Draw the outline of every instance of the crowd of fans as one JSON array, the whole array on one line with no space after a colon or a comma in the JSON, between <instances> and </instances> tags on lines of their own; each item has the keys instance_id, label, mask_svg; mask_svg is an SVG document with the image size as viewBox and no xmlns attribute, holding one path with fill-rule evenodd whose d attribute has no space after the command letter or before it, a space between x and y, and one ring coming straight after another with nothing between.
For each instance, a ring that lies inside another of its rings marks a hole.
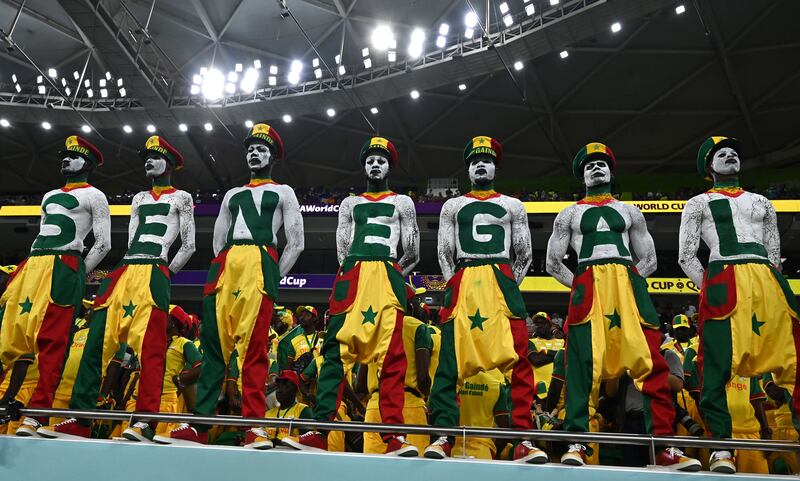
<instances>
[{"instance_id":1,"label":"crowd of fans","mask_svg":"<svg viewBox=\"0 0 800 481\"><path fill-rule=\"evenodd\" d=\"M321 362L320 352L329 318L328 311L320 314L314 306L302 305L292 309L276 306L271 324L270 375L266 387L268 407L265 417L278 418L311 419L311 408L315 405L316 378ZM675 422L679 435L703 436L706 431L696 405L699 391L696 366L697 344L697 308L689 302L684 305L659 307L664 335L661 350L670 367L669 385L676 408ZM564 319L559 313L539 312L526 319L529 334L528 357L535 370L536 390L532 417L538 429L559 430L565 414ZM729 403L744 403L731 408L735 437L797 440L783 392L766 378L733 378L728 385ZM197 316L173 308L168 326L170 345L184 346L167 366L161 404L161 412L192 412L201 357ZM645 433L642 396L632 379L625 376L604 382L597 399L591 401L591 430L603 432ZM509 389L502 373L496 370L468 378L460 388L461 425L481 427L507 427L509 423ZM425 403L439 354L437 311L426 305L416 296L405 322L415 322L428 332L431 342L421 342L419 333L404 341L404 350L416 353L408 361L410 366L423 362L429 369L417 369L413 387L406 387L407 409L421 409L422 419L415 418L414 424L425 424ZM98 407L134 410L139 364L136 354L129 348L117 356L109 366ZM378 386L370 376L371 365L356 365L351 368L337 419L376 422ZM798 472L794 455L739 450L736 457L740 472L793 474ZM648 447L603 444L594 448L588 463L625 466L646 466L649 462ZM456 440L453 456L491 459L511 459L512 441L470 437ZM92 315L89 301L75 326L75 336L56 399L68 399ZM382 439L374 433L331 432L328 437L328 451L383 453ZM240 362L234 350L216 411L221 415L241 415L242 402ZM303 434L302 428L257 428L265 441L249 447L261 450L279 446L283 437ZM209 442L224 445L241 445L246 436L242 428L215 426L210 433ZM119 438L128 423L95 420L91 436L98 438ZM540 441L539 445L555 463L568 446ZM38 380L31 374L16 398L25 404ZM0 433L14 434L19 422L0 425ZM427 445L428 436L409 436L410 443ZM407 406L410 391L420 398L421 406ZM167 432L176 426L161 422L155 433ZM0 399L9 382L0 383ZM745 397L734 394L746 389Z\"/></svg>"},{"instance_id":2,"label":"crowd of fans","mask_svg":"<svg viewBox=\"0 0 800 481\"><path fill-rule=\"evenodd\" d=\"M362 191L354 187L344 188L318 187L298 188L294 189L300 204L327 205L337 205L347 196L356 195ZM581 189L570 192L527 188L507 194L526 202L559 201L577 201L585 195ZM702 188L683 188L673 192L661 191L640 191L632 192L632 200L686 200L702 192ZM755 189L745 188L750 191L759 193L772 200L785 199L797 199L800 195L800 186L795 183L776 183L765 189ZM406 193L417 203L440 202L462 194L457 190L447 190L432 194L412 187ZM0 205L37 205L41 203L42 194L0 194ZM221 190L212 191L198 190L192 193L196 204L219 204L225 193ZM136 192L128 191L122 194L112 194L107 197L110 204L129 204ZM620 193L614 195L620 198Z\"/></svg>"}]
</instances>

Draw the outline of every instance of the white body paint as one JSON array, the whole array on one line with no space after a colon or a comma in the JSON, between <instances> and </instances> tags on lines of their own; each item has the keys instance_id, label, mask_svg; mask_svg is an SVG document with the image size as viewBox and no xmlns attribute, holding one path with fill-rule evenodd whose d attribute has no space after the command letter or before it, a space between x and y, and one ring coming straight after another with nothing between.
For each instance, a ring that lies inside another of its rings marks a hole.
<instances>
[{"instance_id":1,"label":"white body paint","mask_svg":"<svg viewBox=\"0 0 800 481\"><path fill-rule=\"evenodd\" d=\"M532 253L531 238L527 220L527 214L523 205L518 199L500 194L484 201L470 196L460 196L446 201L441 211L438 238L438 256L443 275L447 281L454 274L457 260L507 258L512 262L512 269L517 282L521 283L531 262ZM470 226L466 227L470 229L469 236L479 242L488 242L492 235L480 234L476 231L479 226L496 226L502 229L502 246L498 245L493 253L478 253L466 251L460 240L462 226L458 223L458 214L464 207L476 202L480 202L496 204L504 208L506 212L502 217L481 213L475 215ZM495 166L489 161L490 167Z\"/></svg>"},{"instance_id":2,"label":"white body paint","mask_svg":"<svg viewBox=\"0 0 800 481\"><path fill-rule=\"evenodd\" d=\"M390 233L388 237L376 236L365 236L364 243L377 244L388 246L390 258L397 259L398 249L398 244L402 245L403 255L398 261L404 275L409 274L419 259L419 231L416 219L416 211L412 200L406 195L393 194L375 202L364 196L351 196L344 199L340 205L337 232L337 255L340 265L348 255L353 254L352 250L356 227L353 217L353 212L357 205L375 203L388 204L394 206L393 214L389 216L369 217L368 224L387 226ZM388 163L386 169L388 173Z\"/></svg>"},{"instance_id":3,"label":"white body paint","mask_svg":"<svg viewBox=\"0 0 800 481\"><path fill-rule=\"evenodd\" d=\"M150 191L141 191L132 199L128 246L129 250L123 259L149 259L158 258L168 263L168 255L171 246L180 233L181 246L169 266L170 271L178 273L195 251L195 226L193 212L193 201L190 193L180 190L163 194L156 200ZM167 225L166 232L162 235L144 234L139 237L140 242L160 244L161 250L157 257L145 254L132 254L130 250L140 224L139 214L141 207L154 204L169 204L168 214L147 216L146 223L159 223Z\"/></svg>"},{"instance_id":4,"label":"white body paint","mask_svg":"<svg viewBox=\"0 0 800 481\"><path fill-rule=\"evenodd\" d=\"M60 214L69 217L75 224L76 230L75 237L62 246L53 249L60 251L73 251L84 252L84 240L90 231L94 234L95 241L84 260L87 273L92 271L108 253L111 247L109 206L106 196L99 190L92 186L74 189L64 192L61 188L50 191L44 195L42 205L44 205L50 197L56 194L63 194L70 195L78 201L78 206L74 209L67 209L60 205L52 203L43 208L41 214L39 238L60 235L61 231L60 227L45 223L47 214ZM31 252L36 251L32 247Z\"/></svg>"}]
</instances>

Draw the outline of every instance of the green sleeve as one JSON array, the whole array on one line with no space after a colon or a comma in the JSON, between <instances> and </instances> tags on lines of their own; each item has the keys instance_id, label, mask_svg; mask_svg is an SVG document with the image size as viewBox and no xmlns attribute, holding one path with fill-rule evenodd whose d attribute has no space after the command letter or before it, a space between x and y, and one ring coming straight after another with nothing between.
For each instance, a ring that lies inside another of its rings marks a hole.
<instances>
[{"instance_id":1,"label":"green sleeve","mask_svg":"<svg viewBox=\"0 0 800 481\"><path fill-rule=\"evenodd\" d=\"M302 419L314 419L312 409L309 407L305 407L301 412L299 418Z\"/></svg>"},{"instance_id":2,"label":"green sleeve","mask_svg":"<svg viewBox=\"0 0 800 481\"><path fill-rule=\"evenodd\" d=\"M684 360L684 386L687 391L698 391L700 387L699 384L699 379L696 360L696 353L692 350L687 350Z\"/></svg>"},{"instance_id":3,"label":"green sleeve","mask_svg":"<svg viewBox=\"0 0 800 481\"><path fill-rule=\"evenodd\" d=\"M302 373L302 378L307 381L317 378L317 360L315 359L309 363Z\"/></svg>"},{"instance_id":4,"label":"green sleeve","mask_svg":"<svg viewBox=\"0 0 800 481\"><path fill-rule=\"evenodd\" d=\"M227 379L239 379L238 356L238 352L235 348L231 354L228 366L228 375Z\"/></svg>"},{"instance_id":5,"label":"green sleeve","mask_svg":"<svg viewBox=\"0 0 800 481\"><path fill-rule=\"evenodd\" d=\"M277 362L271 362L269 366L269 373L272 374L274 373L277 374L280 372L278 368L278 366Z\"/></svg>"},{"instance_id":6,"label":"green sleeve","mask_svg":"<svg viewBox=\"0 0 800 481\"><path fill-rule=\"evenodd\" d=\"M499 385L499 395L496 403L494 407L494 411L495 415L507 413L511 412L510 391L509 383L505 382Z\"/></svg>"},{"instance_id":7,"label":"green sleeve","mask_svg":"<svg viewBox=\"0 0 800 481\"><path fill-rule=\"evenodd\" d=\"M184 354L184 358L186 362L189 366L195 366L202 361L202 356L196 346L191 342L186 342L183 347Z\"/></svg>"},{"instance_id":8,"label":"green sleeve","mask_svg":"<svg viewBox=\"0 0 800 481\"><path fill-rule=\"evenodd\" d=\"M538 351L535 344L532 339L530 339L528 340L528 344L527 353L529 357L531 353L538 352Z\"/></svg>"},{"instance_id":9,"label":"green sleeve","mask_svg":"<svg viewBox=\"0 0 800 481\"><path fill-rule=\"evenodd\" d=\"M122 361L124 358L126 351L128 347L128 344L124 343L120 343L119 349L118 350L114 356L114 359L117 360Z\"/></svg>"},{"instance_id":10,"label":"green sleeve","mask_svg":"<svg viewBox=\"0 0 800 481\"><path fill-rule=\"evenodd\" d=\"M758 377L751 377L750 380L750 400L761 399L766 398L766 395L762 388Z\"/></svg>"},{"instance_id":11,"label":"green sleeve","mask_svg":"<svg viewBox=\"0 0 800 481\"><path fill-rule=\"evenodd\" d=\"M287 369L289 364L289 358L294 356L294 348L290 340L294 337L289 333L284 338L280 340L278 344L276 362L277 362L279 371L282 370Z\"/></svg>"},{"instance_id":12,"label":"green sleeve","mask_svg":"<svg viewBox=\"0 0 800 481\"><path fill-rule=\"evenodd\" d=\"M562 349L557 352L554 358L553 364L553 368L552 377L556 378L563 381L565 379L565 375L564 356L565 350Z\"/></svg>"},{"instance_id":13,"label":"green sleeve","mask_svg":"<svg viewBox=\"0 0 800 481\"><path fill-rule=\"evenodd\" d=\"M430 332L425 324L420 324L417 328L415 332L415 351L423 349L425 350L432 351L433 347L433 344Z\"/></svg>"}]
</instances>

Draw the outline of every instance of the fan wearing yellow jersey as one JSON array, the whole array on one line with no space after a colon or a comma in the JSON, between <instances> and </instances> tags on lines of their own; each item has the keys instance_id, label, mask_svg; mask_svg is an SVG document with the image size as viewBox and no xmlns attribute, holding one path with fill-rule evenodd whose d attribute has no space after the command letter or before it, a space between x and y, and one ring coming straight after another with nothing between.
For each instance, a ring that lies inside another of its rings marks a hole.
<instances>
[{"instance_id":1,"label":"fan wearing yellow jersey","mask_svg":"<svg viewBox=\"0 0 800 481\"><path fill-rule=\"evenodd\" d=\"M789 406L791 402L791 395L789 391L775 384L771 374L764 374L762 378L763 389L774 405L771 416L775 423L769 423L772 430L772 439L776 441L798 441L798 433L795 427L792 411ZM800 472L798 468L798 461L795 453L785 452L771 452L768 457L769 470L771 474L791 475Z\"/></svg>"},{"instance_id":2,"label":"fan wearing yellow jersey","mask_svg":"<svg viewBox=\"0 0 800 481\"><path fill-rule=\"evenodd\" d=\"M471 427L493 427L508 428L510 424L509 416L511 411L510 394L510 389L503 374L497 369L486 372L481 372L465 380L459 391L460 411L460 425ZM496 458L499 446L491 438L469 437L465 438L457 436L452 451L452 456L463 456L481 459L492 459Z\"/></svg>"},{"instance_id":3,"label":"fan wearing yellow jersey","mask_svg":"<svg viewBox=\"0 0 800 481\"><path fill-rule=\"evenodd\" d=\"M292 419L313 419L313 411L305 404L297 402L296 396L300 387L300 377L295 371L285 370L280 373L276 379L277 388L276 393L279 405L267 411L265 417L269 418ZM302 432L297 428L293 428L290 433L289 427L271 428L253 428L259 434L249 443L244 447L261 450L273 449L274 445L287 436L298 436Z\"/></svg>"}]
</instances>

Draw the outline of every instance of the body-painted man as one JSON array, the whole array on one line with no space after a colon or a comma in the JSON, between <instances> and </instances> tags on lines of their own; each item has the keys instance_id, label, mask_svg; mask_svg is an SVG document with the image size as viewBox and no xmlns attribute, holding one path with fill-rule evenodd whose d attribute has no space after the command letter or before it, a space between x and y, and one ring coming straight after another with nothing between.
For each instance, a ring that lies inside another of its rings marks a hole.
<instances>
[{"instance_id":1,"label":"body-painted man","mask_svg":"<svg viewBox=\"0 0 800 481\"><path fill-rule=\"evenodd\" d=\"M51 408L59 381L71 336L71 329L83 297L86 273L91 272L108 253L111 245L109 205L104 194L89 184L87 180L93 169L103 164L103 156L95 146L79 136L70 136L66 140L62 155L61 172L68 179L65 186L45 194L42 201L40 231L32 246L30 255L9 277L7 288L0 298L0 371L9 377L9 386L0 402L1 406L13 401L26 376L29 365L37 361L40 376L27 406L33 408ZM17 435L32 436L46 419L25 418L17 431ZM95 240L85 259L81 257L84 247L84 240L91 231Z\"/></svg>"},{"instance_id":2,"label":"body-painted man","mask_svg":"<svg viewBox=\"0 0 800 481\"><path fill-rule=\"evenodd\" d=\"M548 241L546 269L554 278L572 290L567 321L566 368L566 407L565 430L589 432L590 399L597 400L601 380L616 378L628 372L645 396L645 427L654 435L673 435L674 408L667 383L668 365L659 352L661 341L658 316L649 297L645 278L655 271L657 262L654 244L643 215L638 208L618 201L611 196L610 189L616 160L611 150L602 143L590 143L581 149L573 160L573 174L586 185L586 196L577 203L562 210L555 219L552 235ZM659 451L656 461L660 465L680 470L697 471L701 464L673 447ZM583 444L572 444L562 458L562 463L579 466L585 464L589 449ZM578 265L574 275L562 261L570 246L577 253Z\"/></svg>"},{"instance_id":3,"label":"body-painted man","mask_svg":"<svg viewBox=\"0 0 800 481\"><path fill-rule=\"evenodd\" d=\"M745 191L739 186L738 175L740 170L739 143L733 138L711 137L702 144L697 156L697 172L714 180L714 188L690 199L685 205L681 220L679 240L679 262L686 275L697 285L701 285L699 317L700 344L697 363L699 369L701 390L699 406L713 437L730 438L732 433L731 417L726 402L726 385L733 376L750 377L772 372L776 384L790 390L792 399L790 405L795 415L800 407L800 373L797 360L800 347L800 325L798 321L798 303L780 271L780 241L775 210L765 197ZM717 450L711 454L710 467L713 472L735 473L735 463L729 450ZM710 250L708 266L705 271L697 255L701 238Z\"/></svg>"},{"instance_id":4,"label":"body-painted man","mask_svg":"<svg viewBox=\"0 0 800 481\"><path fill-rule=\"evenodd\" d=\"M95 408L100 393L104 370L123 344L127 344L139 357L141 363L136 412L159 412L167 346L167 319L170 302L171 276L183 267L195 251L195 228L192 197L189 193L174 188L171 183L172 172L181 169L184 163L182 155L164 139L158 136L151 136L139 154L144 161L146 176L152 180L152 189L135 194L131 206L128 248L120 264L101 284L94 302L92 320L73 389L70 408L82 410ZM69 418L60 423L37 430L44 437L90 437L90 421ZM136 422L122 433L130 441L148 441L152 436L152 430L148 423ZM170 248L179 235L181 246L170 263L168 257Z\"/></svg>"},{"instance_id":5,"label":"body-painted man","mask_svg":"<svg viewBox=\"0 0 800 481\"><path fill-rule=\"evenodd\" d=\"M339 407L344 387L345 371L355 363L376 363L380 371L380 413L385 424L403 424L404 380L407 368L402 339L403 317L409 295L404 279L419 260L419 235L414 204L408 196L389 191L388 176L398 163L397 151L391 142L381 137L372 137L363 147L359 157L367 178L367 190L364 194L345 198L340 206L337 233L337 251L340 267L331 296L330 310L331 316L321 353L324 359L318 377L315 416L318 420L333 420ZM298 450L327 450L326 434L311 430L298 438L286 437L282 442ZM387 454L402 456L418 456L418 450L401 435L390 433L383 435ZM403 254L398 260L398 245L402 246Z\"/></svg>"},{"instance_id":6,"label":"body-painted man","mask_svg":"<svg viewBox=\"0 0 800 481\"><path fill-rule=\"evenodd\" d=\"M493 191L493 183L497 166L502 162L502 146L497 140L486 136L476 136L468 143L463 156L468 168L472 189L470 193L447 201L441 210L438 238L438 256L443 275L447 282L443 308L440 312L441 330L441 350L429 400L433 426L459 426L458 386L478 372L499 369L511 382L512 426L518 429L532 429L531 406L534 394L534 379L533 368L527 358L528 339L525 307L518 285L525 276L531 261L531 238L524 206L519 200ZM514 456L517 461L537 464L547 462L547 455L526 440L516 446ZM425 449L425 457L436 459L449 458L455 438L442 436Z\"/></svg>"},{"instance_id":7,"label":"body-painted man","mask_svg":"<svg viewBox=\"0 0 800 481\"><path fill-rule=\"evenodd\" d=\"M216 258L212 261L204 291L201 342L204 357L197 389L195 414L214 415L226 370L234 351L239 357L242 388L242 416L247 417L263 417L266 410L265 385L268 373L269 331L280 279L290 271L304 247L303 221L296 196L291 186L275 183L271 177L273 165L284 157L284 145L277 131L267 124L259 123L252 127L244 141L247 163L252 178L247 185L233 188L225 194L214 229L213 246ZM156 441L164 444L206 443L208 427L183 424L168 434L154 437ZM279 260L277 250L278 232L282 226L285 232L286 245ZM261 430L250 429L246 434L245 444L256 442Z\"/></svg>"}]
</instances>

